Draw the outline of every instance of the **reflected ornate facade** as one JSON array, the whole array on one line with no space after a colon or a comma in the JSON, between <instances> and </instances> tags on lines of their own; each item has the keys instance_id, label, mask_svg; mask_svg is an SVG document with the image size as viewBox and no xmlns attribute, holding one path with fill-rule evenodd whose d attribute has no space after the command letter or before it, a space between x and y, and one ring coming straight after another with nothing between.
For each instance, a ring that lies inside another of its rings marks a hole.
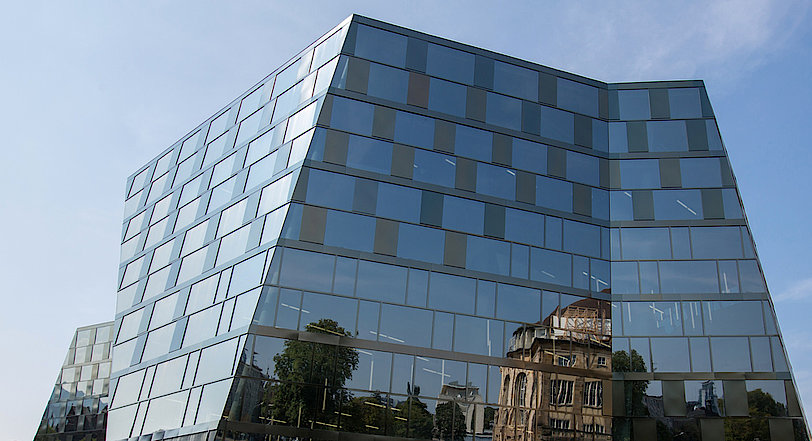
<instances>
[{"instance_id":1,"label":"reflected ornate facade","mask_svg":"<svg viewBox=\"0 0 812 441\"><path fill-rule=\"evenodd\" d=\"M609 84L353 15L128 178L112 365L112 395L106 438L209 439L656 440L804 440L807 433L770 300L710 103L702 81Z\"/></svg>"}]
</instances>

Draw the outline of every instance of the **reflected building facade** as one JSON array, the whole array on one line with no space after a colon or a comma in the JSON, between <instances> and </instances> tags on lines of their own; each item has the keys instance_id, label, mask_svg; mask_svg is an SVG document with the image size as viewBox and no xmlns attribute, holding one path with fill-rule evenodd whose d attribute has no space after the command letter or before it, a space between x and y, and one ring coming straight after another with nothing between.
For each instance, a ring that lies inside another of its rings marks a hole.
<instances>
[{"instance_id":1,"label":"reflected building facade","mask_svg":"<svg viewBox=\"0 0 812 441\"><path fill-rule=\"evenodd\" d=\"M169 148L127 180L107 438L201 439L674 440L806 440L806 429L770 301L713 112L702 81L609 84L353 15Z\"/></svg>"},{"instance_id":2,"label":"reflected building facade","mask_svg":"<svg viewBox=\"0 0 812 441\"><path fill-rule=\"evenodd\" d=\"M38 441L91 440L105 440L105 435L107 411L110 403L108 395L111 364L110 352L112 341L113 321L78 328L75 332L63 365L57 377L53 391L34 439Z\"/></svg>"}]
</instances>

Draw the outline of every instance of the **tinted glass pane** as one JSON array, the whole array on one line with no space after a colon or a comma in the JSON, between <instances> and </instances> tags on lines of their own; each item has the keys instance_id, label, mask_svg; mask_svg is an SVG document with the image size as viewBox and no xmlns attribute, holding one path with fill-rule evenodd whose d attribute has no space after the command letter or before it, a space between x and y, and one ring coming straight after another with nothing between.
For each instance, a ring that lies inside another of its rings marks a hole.
<instances>
[{"instance_id":1,"label":"tinted glass pane","mask_svg":"<svg viewBox=\"0 0 812 441\"><path fill-rule=\"evenodd\" d=\"M444 245L444 232L441 230L405 224L400 224L398 232L398 248L397 253L398 257L413 259L433 263L442 263L443 259Z\"/></svg>"},{"instance_id":2,"label":"tinted glass pane","mask_svg":"<svg viewBox=\"0 0 812 441\"><path fill-rule=\"evenodd\" d=\"M418 181L430 183L447 187L454 187L454 183L456 171L456 159L452 156L415 149L414 162L413 179Z\"/></svg>"},{"instance_id":3,"label":"tinted glass pane","mask_svg":"<svg viewBox=\"0 0 812 441\"><path fill-rule=\"evenodd\" d=\"M620 170L621 187L626 189L645 188L656 188L660 187L660 181L659 164L657 160L624 160L619 162Z\"/></svg>"},{"instance_id":4,"label":"tinted glass pane","mask_svg":"<svg viewBox=\"0 0 812 441\"><path fill-rule=\"evenodd\" d=\"M513 151L512 164L518 168L534 172L540 174L546 174L547 170L547 148L544 144L535 143L519 138L513 138Z\"/></svg>"},{"instance_id":5,"label":"tinted glass pane","mask_svg":"<svg viewBox=\"0 0 812 441\"><path fill-rule=\"evenodd\" d=\"M391 143L381 141L359 136L350 136L347 154L346 166L389 175L392 161L392 147Z\"/></svg>"},{"instance_id":6,"label":"tinted glass pane","mask_svg":"<svg viewBox=\"0 0 812 441\"><path fill-rule=\"evenodd\" d=\"M543 176L536 176L536 205L568 212L572 212L572 184L568 182Z\"/></svg>"},{"instance_id":7,"label":"tinted glass pane","mask_svg":"<svg viewBox=\"0 0 812 441\"><path fill-rule=\"evenodd\" d=\"M337 97L333 98L333 105L331 113L331 120L330 125L334 128L364 135L371 135L373 118L373 105L358 101Z\"/></svg>"},{"instance_id":8,"label":"tinted glass pane","mask_svg":"<svg viewBox=\"0 0 812 441\"><path fill-rule=\"evenodd\" d=\"M665 259L671 258L669 232L667 228L630 228L621 230L621 246L623 255L623 259L632 260Z\"/></svg>"},{"instance_id":9,"label":"tinted glass pane","mask_svg":"<svg viewBox=\"0 0 812 441\"><path fill-rule=\"evenodd\" d=\"M515 200L516 176L515 171L488 164L477 163L477 183L476 188L478 193L484 194L510 200Z\"/></svg>"},{"instance_id":10,"label":"tinted glass pane","mask_svg":"<svg viewBox=\"0 0 812 441\"><path fill-rule=\"evenodd\" d=\"M509 275L510 263L510 245L505 242L474 236L468 236L467 247L466 268L477 271L481 271L504 275Z\"/></svg>"},{"instance_id":11,"label":"tinted glass pane","mask_svg":"<svg viewBox=\"0 0 812 441\"><path fill-rule=\"evenodd\" d=\"M370 66L367 90L368 95L402 103L406 103L408 84L408 72L371 62Z\"/></svg>"},{"instance_id":12,"label":"tinted glass pane","mask_svg":"<svg viewBox=\"0 0 812 441\"><path fill-rule=\"evenodd\" d=\"M755 301L710 301L708 302L703 302L703 315L705 326L705 330L708 335L730 335L753 334L764 334L764 328L762 316L761 302Z\"/></svg>"},{"instance_id":13,"label":"tinted glass pane","mask_svg":"<svg viewBox=\"0 0 812 441\"><path fill-rule=\"evenodd\" d=\"M467 90L465 86L455 83L434 78L431 78L430 83L429 101L428 104L429 109L449 114L460 117L465 117L466 96Z\"/></svg>"},{"instance_id":14,"label":"tinted glass pane","mask_svg":"<svg viewBox=\"0 0 812 441\"><path fill-rule=\"evenodd\" d=\"M406 288L406 281L407 273L406 268L361 260L358 267L357 296L363 298L386 301L396 303L404 303Z\"/></svg>"},{"instance_id":15,"label":"tinted glass pane","mask_svg":"<svg viewBox=\"0 0 812 441\"><path fill-rule=\"evenodd\" d=\"M476 290L476 280L469 278L440 273L431 273L429 283L429 307L448 311L472 314L474 309Z\"/></svg>"},{"instance_id":16,"label":"tinted glass pane","mask_svg":"<svg viewBox=\"0 0 812 441\"><path fill-rule=\"evenodd\" d=\"M717 293L719 290L716 263L713 261L668 261L659 263L659 268L662 293Z\"/></svg>"},{"instance_id":17,"label":"tinted glass pane","mask_svg":"<svg viewBox=\"0 0 812 441\"><path fill-rule=\"evenodd\" d=\"M457 125L455 137L455 154L485 162L490 162L493 138L493 133L463 125Z\"/></svg>"},{"instance_id":18,"label":"tinted glass pane","mask_svg":"<svg viewBox=\"0 0 812 441\"><path fill-rule=\"evenodd\" d=\"M358 25L356 40L355 55L372 60L400 67L404 67L406 55L407 37L401 35L362 25Z\"/></svg>"},{"instance_id":19,"label":"tinted glass pane","mask_svg":"<svg viewBox=\"0 0 812 441\"><path fill-rule=\"evenodd\" d=\"M594 117L598 117L598 88L562 78L557 78L557 99L556 104L560 108L588 115Z\"/></svg>"},{"instance_id":20,"label":"tinted glass pane","mask_svg":"<svg viewBox=\"0 0 812 441\"><path fill-rule=\"evenodd\" d=\"M680 160L680 168L683 187L721 187L722 183L721 178L720 163L718 158L684 158Z\"/></svg>"},{"instance_id":21,"label":"tinted glass pane","mask_svg":"<svg viewBox=\"0 0 812 441\"><path fill-rule=\"evenodd\" d=\"M567 170L566 174L568 180L594 186L600 186L600 181L599 162L597 157L582 154L570 151L567 151L566 160Z\"/></svg>"},{"instance_id":22,"label":"tinted glass pane","mask_svg":"<svg viewBox=\"0 0 812 441\"><path fill-rule=\"evenodd\" d=\"M541 112L541 134L542 136L569 143L574 143L574 118L572 113L567 112L552 108L542 107Z\"/></svg>"},{"instance_id":23,"label":"tinted glass pane","mask_svg":"<svg viewBox=\"0 0 812 441\"><path fill-rule=\"evenodd\" d=\"M404 187L383 183L378 183L378 190L376 212L376 216L386 217L403 221L419 223L421 199L421 191L412 188Z\"/></svg>"},{"instance_id":24,"label":"tinted glass pane","mask_svg":"<svg viewBox=\"0 0 812 441\"><path fill-rule=\"evenodd\" d=\"M653 196L655 217L656 220L680 220L703 219L702 208L701 193L697 190L662 190L652 192Z\"/></svg>"},{"instance_id":25,"label":"tinted glass pane","mask_svg":"<svg viewBox=\"0 0 812 441\"><path fill-rule=\"evenodd\" d=\"M426 72L430 75L439 77L466 84L472 84L474 75L474 55L469 53L434 44L428 43L427 55Z\"/></svg>"},{"instance_id":26,"label":"tinted glass pane","mask_svg":"<svg viewBox=\"0 0 812 441\"><path fill-rule=\"evenodd\" d=\"M649 94L648 90L618 90L618 102L620 119L627 120L632 120L649 119L650 115Z\"/></svg>"},{"instance_id":27,"label":"tinted glass pane","mask_svg":"<svg viewBox=\"0 0 812 441\"><path fill-rule=\"evenodd\" d=\"M494 90L502 93L533 101L538 101L538 73L532 70L499 61L494 61Z\"/></svg>"},{"instance_id":28,"label":"tinted glass pane","mask_svg":"<svg viewBox=\"0 0 812 441\"><path fill-rule=\"evenodd\" d=\"M649 151L655 152L678 151L688 151L688 142L686 129L684 121L649 121L646 127Z\"/></svg>"},{"instance_id":29,"label":"tinted glass pane","mask_svg":"<svg viewBox=\"0 0 812 441\"><path fill-rule=\"evenodd\" d=\"M481 202L450 196L445 196L443 200L443 228L460 231L473 234L483 234L483 227L485 208L485 204Z\"/></svg>"},{"instance_id":30,"label":"tinted glass pane","mask_svg":"<svg viewBox=\"0 0 812 441\"><path fill-rule=\"evenodd\" d=\"M640 336L673 335L682 335L682 324L680 310L680 304L677 302L624 302L622 311L623 319L623 331L624 335Z\"/></svg>"},{"instance_id":31,"label":"tinted glass pane","mask_svg":"<svg viewBox=\"0 0 812 441\"><path fill-rule=\"evenodd\" d=\"M691 241L693 253L693 257L697 259L712 258L742 258L743 256L740 232L739 227L691 227Z\"/></svg>"},{"instance_id":32,"label":"tinted glass pane","mask_svg":"<svg viewBox=\"0 0 812 441\"><path fill-rule=\"evenodd\" d=\"M487 93L486 118L487 123L496 125L516 130L521 130L521 118L522 104L520 100L494 93Z\"/></svg>"},{"instance_id":33,"label":"tinted glass pane","mask_svg":"<svg viewBox=\"0 0 812 441\"><path fill-rule=\"evenodd\" d=\"M434 120L423 116L405 112L398 112L396 116L394 140L399 143L423 147L432 149L434 141Z\"/></svg>"}]
</instances>

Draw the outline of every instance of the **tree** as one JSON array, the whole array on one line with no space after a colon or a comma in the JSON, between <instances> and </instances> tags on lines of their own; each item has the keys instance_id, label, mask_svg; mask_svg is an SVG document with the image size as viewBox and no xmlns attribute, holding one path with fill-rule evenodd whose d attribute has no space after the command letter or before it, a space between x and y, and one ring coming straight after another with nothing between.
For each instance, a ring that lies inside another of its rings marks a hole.
<instances>
[{"instance_id":1,"label":"tree","mask_svg":"<svg viewBox=\"0 0 812 441\"><path fill-rule=\"evenodd\" d=\"M263 417L273 422L301 427L325 429L336 426L341 406L349 403L351 396L343 387L357 367L359 359L357 352L353 348L299 341L286 341L282 352L274 356L274 373L279 382L269 384L265 391L264 405L261 411ZM352 335L333 320L321 319L306 326L310 332L347 336Z\"/></svg>"},{"instance_id":2,"label":"tree","mask_svg":"<svg viewBox=\"0 0 812 441\"><path fill-rule=\"evenodd\" d=\"M777 402L770 394L763 391L759 388L752 391L748 391L747 395L750 418L744 419L735 419L729 418L725 419L725 439L728 441L751 440L758 438L763 441L770 440L768 420L768 416L786 416L786 411L785 406L781 403Z\"/></svg>"},{"instance_id":3,"label":"tree","mask_svg":"<svg viewBox=\"0 0 812 441\"><path fill-rule=\"evenodd\" d=\"M436 408L434 432L435 436L441 440L454 441L463 441L466 433L466 423L460 407L455 403L450 401L438 404Z\"/></svg>"}]
</instances>

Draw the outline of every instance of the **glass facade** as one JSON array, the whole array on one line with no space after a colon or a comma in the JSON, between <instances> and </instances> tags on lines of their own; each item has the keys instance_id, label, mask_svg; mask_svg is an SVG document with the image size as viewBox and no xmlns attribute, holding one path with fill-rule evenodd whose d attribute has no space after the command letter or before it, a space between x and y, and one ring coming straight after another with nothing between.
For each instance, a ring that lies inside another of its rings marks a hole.
<instances>
[{"instance_id":1,"label":"glass facade","mask_svg":"<svg viewBox=\"0 0 812 441\"><path fill-rule=\"evenodd\" d=\"M110 403L108 392L111 369L110 351L112 342L113 321L78 328L73 337L63 365L57 377L55 385L35 437L35 441L90 440L104 440L107 414Z\"/></svg>"},{"instance_id":2,"label":"glass facade","mask_svg":"<svg viewBox=\"0 0 812 441\"><path fill-rule=\"evenodd\" d=\"M668 440L807 440L807 431L769 296L709 100L701 81L608 84L353 15L145 166L128 179L112 362L108 441L139 437L205 439Z\"/></svg>"}]
</instances>

